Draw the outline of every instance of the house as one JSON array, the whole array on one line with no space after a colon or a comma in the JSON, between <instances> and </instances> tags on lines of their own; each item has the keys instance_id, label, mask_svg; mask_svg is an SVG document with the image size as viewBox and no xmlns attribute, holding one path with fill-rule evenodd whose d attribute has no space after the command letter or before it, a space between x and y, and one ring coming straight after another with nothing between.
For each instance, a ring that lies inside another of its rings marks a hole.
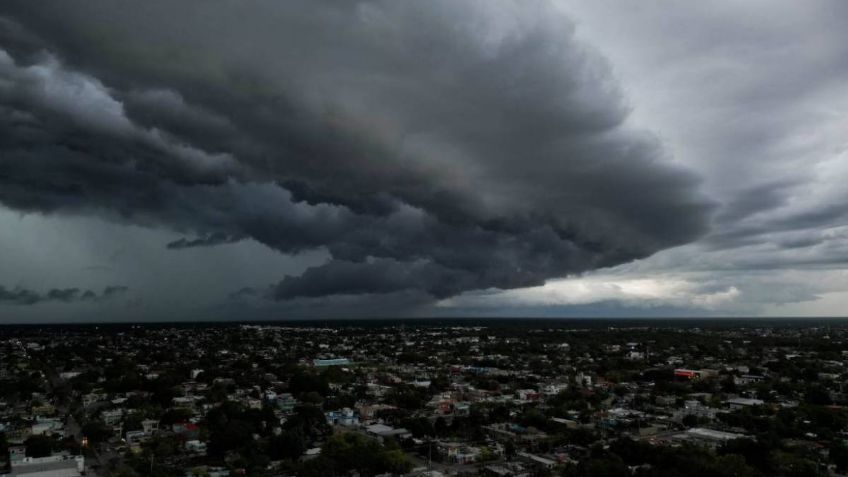
<instances>
[{"instance_id":1,"label":"house","mask_svg":"<svg viewBox=\"0 0 848 477\"><path fill-rule=\"evenodd\" d=\"M465 444L456 442L443 442L439 441L436 446L437 452L441 460L451 463L461 465L472 464L480 458L481 450L479 447L469 446Z\"/></svg>"},{"instance_id":2,"label":"house","mask_svg":"<svg viewBox=\"0 0 848 477\"><path fill-rule=\"evenodd\" d=\"M557 417L553 417L549 419L555 423L563 425L568 429L576 429L579 425L578 421L562 418Z\"/></svg>"},{"instance_id":3,"label":"house","mask_svg":"<svg viewBox=\"0 0 848 477\"><path fill-rule=\"evenodd\" d=\"M542 387L542 393L548 396L556 395L563 391L567 389L568 386L567 383L555 383L551 384L548 384Z\"/></svg>"},{"instance_id":4,"label":"house","mask_svg":"<svg viewBox=\"0 0 848 477\"><path fill-rule=\"evenodd\" d=\"M733 398L725 401L726 404L732 409L736 410L748 407L760 406L764 404L764 401L759 399L743 398Z\"/></svg>"},{"instance_id":5,"label":"house","mask_svg":"<svg viewBox=\"0 0 848 477\"><path fill-rule=\"evenodd\" d=\"M175 434L180 436L188 440L197 439L199 436L200 429L198 425L193 423L176 423L172 425L172 430Z\"/></svg>"},{"instance_id":6,"label":"house","mask_svg":"<svg viewBox=\"0 0 848 477\"><path fill-rule=\"evenodd\" d=\"M382 424L374 424L366 427L366 432L371 435L380 439L389 438L403 439L411 437L411 433L405 428L395 428Z\"/></svg>"},{"instance_id":7,"label":"house","mask_svg":"<svg viewBox=\"0 0 848 477\"><path fill-rule=\"evenodd\" d=\"M697 370L681 368L674 369L674 376L680 378L684 378L692 380L695 379L703 379L711 377L714 377L718 375L718 371L710 369L701 369Z\"/></svg>"},{"instance_id":8,"label":"house","mask_svg":"<svg viewBox=\"0 0 848 477\"><path fill-rule=\"evenodd\" d=\"M700 418L713 420L716 416L716 409L703 405L699 400L686 400L683 408L674 413L674 419L678 421L682 420L685 416L694 416Z\"/></svg>"},{"instance_id":9,"label":"house","mask_svg":"<svg viewBox=\"0 0 848 477\"><path fill-rule=\"evenodd\" d=\"M737 376L733 378L734 384L740 386L744 386L758 383L764 380L765 378L764 376L756 375L746 374L741 376Z\"/></svg>"},{"instance_id":10,"label":"house","mask_svg":"<svg viewBox=\"0 0 848 477\"><path fill-rule=\"evenodd\" d=\"M114 426L119 425L124 415L124 409L120 408L111 410L103 411L101 414L104 423L108 426Z\"/></svg>"},{"instance_id":11,"label":"house","mask_svg":"<svg viewBox=\"0 0 848 477\"><path fill-rule=\"evenodd\" d=\"M325 413L328 425L339 425L348 427L357 426L359 425L359 419L352 408L345 408L339 411L332 411Z\"/></svg>"},{"instance_id":12,"label":"house","mask_svg":"<svg viewBox=\"0 0 848 477\"><path fill-rule=\"evenodd\" d=\"M35 422L31 426L31 435L56 435L62 437L64 436L64 425L61 419L55 418L45 418L37 417Z\"/></svg>"},{"instance_id":13,"label":"house","mask_svg":"<svg viewBox=\"0 0 848 477\"><path fill-rule=\"evenodd\" d=\"M158 430L159 421L152 419L146 419L141 422L143 432L147 434L151 434Z\"/></svg>"},{"instance_id":14,"label":"house","mask_svg":"<svg viewBox=\"0 0 848 477\"><path fill-rule=\"evenodd\" d=\"M487 465L483 470L483 474L492 477L530 477L531 473L529 471L522 463L516 462L509 462L507 463Z\"/></svg>"},{"instance_id":15,"label":"house","mask_svg":"<svg viewBox=\"0 0 848 477\"><path fill-rule=\"evenodd\" d=\"M72 379L82 374L80 371L67 371L59 373L59 377L63 380L67 380Z\"/></svg>"},{"instance_id":16,"label":"house","mask_svg":"<svg viewBox=\"0 0 848 477\"><path fill-rule=\"evenodd\" d=\"M318 367L339 366L343 366L351 364L349 359L345 358L334 358L330 359L313 359L313 366Z\"/></svg>"},{"instance_id":17,"label":"house","mask_svg":"<svg viewBox=\"0 0 848 477\"><path fill-rule=\"evenodd\" d=\"M137 430L135 431L130 431L126 432L125 437L126 442L131 451L136 452L140 452L142 443L150 439L150 435L142 431Z\"/></svg>"},{"instance_id":18,"label":"house","mask_svg":"<svg viewBox=\"0 0 848 477\"><path fill-rule=\"evenodd\" d=\"M541 470L550 470L554 468L558 463L554 460L550 459L540 456L524 452L517 453L517 457L523 461L531 466Z\"/></svg>"},{"instance_id":19,"label":"house","mask_svg":"<svg viewBox=\"0 0 848 477\"><path fill-rule=\"evenodd\" d=\"M286 412L291 412L297 406L298 402L291 393L282 393L277 395L275 401L277 406L281 411Z\"/></svg>"},{"instance_id":20,"label":"house","mask_svg":"<svg viewBox=\"0 0 848 477\"><path fill-rule=\"evenodd\" d=\"M540 399L540 394L536 390L530 389L521 389L516 391L517 398L521 401L534 401Z\"/></svg>"},{"instance_id":21,"label":"house","mask_svg":"<svg viewBox=\"0 0 848 477\"><path fill-rule=\"evenodd\" d=\"M44 403L44 404L33 406L31 410L32 414L39 415L54 415L56 412L56 407L49 403Z\"/></svg>"},{"instance_id":22,"label":"house","mask_svg":"<svg viewBox=\"0 0 848 477\"><path fill-rule=\"evenodd\" d=\"M106 393L90 393L82 396L82 400L83 406L87 408L98 402L106 401L107 397Z\"/></svg>"},{"instance_id":23,"label":"house","mask_svg":"<svg viewBox=\"0 0 848 477\"><path fill-rule=\"evenodd\" d=\"M207 450L207 444L196 439L192 439L186 441L184 445L185 448L188 452L200 455L205 455Z\"/></svg>"}]
</instances>

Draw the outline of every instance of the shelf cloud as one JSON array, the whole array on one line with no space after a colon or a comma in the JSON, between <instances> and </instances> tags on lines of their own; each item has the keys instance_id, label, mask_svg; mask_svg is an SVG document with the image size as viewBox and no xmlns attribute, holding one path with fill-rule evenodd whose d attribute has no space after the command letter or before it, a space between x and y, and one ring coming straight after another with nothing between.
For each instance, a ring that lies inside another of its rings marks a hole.
<instances>
[{"instance_id":1,"label":"shelf cloud","mask_svg":"<svg viewBox=\"0 0 848 477\"><path fill-rule=\"evenodd\" d=\"M173 231L184 237L162 245L173 251L255 240L285 255L325 249L328 259L296 274L280 269L280 282L265 285L258 294L277 301L330 296L409 293L443 299L473 290L542 286L547 280L625 263L698 239L707 234L715 204L701 192L699 174L673 162L659 138L626 122L631 110L605 57L576 37L574 23L548 2L536 1L316 1L198 2L72 0L55 4L6 0L0 9L0 204L27 213L98 217L110 221ZM751 197L746 207L757 208L760 197Z\"/></svg>"}]
</instances>

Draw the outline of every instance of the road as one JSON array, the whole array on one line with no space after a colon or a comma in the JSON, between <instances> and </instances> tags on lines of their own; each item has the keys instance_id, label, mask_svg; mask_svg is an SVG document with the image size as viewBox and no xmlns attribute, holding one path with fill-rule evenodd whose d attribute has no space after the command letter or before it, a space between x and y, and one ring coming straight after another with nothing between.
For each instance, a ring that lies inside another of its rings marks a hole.
<instances>
[{"instance_id":1,"label":"road","mask_svg":"<svg viewBox=\"0 0 848 477\"><path fill-rule=\"evenodd\" d=\"M67 403L57 403L56 409L59 416L65 417L65 436L74 436L74 439L81 448L82 444L82 433L81 428L70 411ZM96 470L91 467L90 459L86 459L85 466L85 470L86 476L99 477L111 477L106 464L113 457L121 457L116 454L112 455L105 453L101 454L94 446L89 447L95 456L95 460L99 466L99 470ZM47 381L51 394L57 388L65 382L58 374L55 369L42 360L38 359L47 377Z\"/></svg>"}]
</instances>

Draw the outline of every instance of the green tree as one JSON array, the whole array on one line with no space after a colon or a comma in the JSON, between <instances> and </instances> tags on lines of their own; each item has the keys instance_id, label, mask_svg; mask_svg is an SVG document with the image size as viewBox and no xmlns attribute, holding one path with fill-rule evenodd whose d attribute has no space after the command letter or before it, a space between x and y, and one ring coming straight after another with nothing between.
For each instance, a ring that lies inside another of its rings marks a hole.
<instances>
[{"instance_id":1,"label":"green tree","mask_svg":"<svg viewBox=\"0 0 848 477\"><path fill-rule=\"evenodd\" d=\"M831 461L836 467L838 472L843 473L848 469L848 445L847 447L843 441L834 441L829 448L829 456Z\"/></svg>"},{"instance_id":2,"label":"green tree","mask_svg":"<svg viewBox=\"0 0 848 477\"><path fill-rule=\"evenodd\" d=\"M51 455L55 443L53 439L47 436L41 435L33 435L27 439L24 443L26 447L26 455L30 457L43 457Z\"/></svg>"},{"instance_id":3,"label":"green tree","mask_svg":"<svg viewBox=\"0 0 848 477\"><path fill-rule=\"evenodd\" d=\"M307 447L307 439L299 429L284 431L278 435L273 437L269 440L268 451L269 456L273 459L285 459L294 460L299 458L305 451Z\"/></svg>"},{"instance_id":4,"label":"green tree","mask_svg":"<svg viewBox=\"0 0 848 477\"><path fill-rule=\"evenodd\" d=\"M83 436L87 437L91 443L98 443L106 441L112 434L113 430L100 420L92 420L83 425L81 429Z\"/></svg>"}]
</instances>

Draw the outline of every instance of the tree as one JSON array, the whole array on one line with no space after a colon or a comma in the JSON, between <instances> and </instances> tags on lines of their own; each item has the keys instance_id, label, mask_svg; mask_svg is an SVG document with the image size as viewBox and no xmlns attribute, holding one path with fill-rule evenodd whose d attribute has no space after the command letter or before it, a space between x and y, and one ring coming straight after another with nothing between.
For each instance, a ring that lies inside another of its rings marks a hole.
<instances>
[{"instance_id":1,"label":"tree","mask_svg":"<svg viewBox=\"0 0 848 477\"><path fill-rule=\"evenodd\" d=\"M298 429L284 431L278 435L273 437L269 440L268 451L269 456L273 459L285 459L294 460L299 458L305 451L307 447L307 443L306 436Z\"/></svg>"},{"instance_id":2,"label":"tree","mask_svg":"<svg viewBox=\"0 0 848 477\"><path fill-rule=\"evenodd\" d=\"M249 445L252 441L253 428L250 423L239 419L232 419L227 424L225 428L219 428L211 431L208 446L208 451L209 455L221 458L225 456L228 451L235 450L243 446Z\"/></svg>"},{"instance_id":3,"label":"tree","mask_svg":"<svg viewBox=\"0 0 848 477\"><path fill-rule=\"evenodd\" d=\"M52 454L54 442L52 438L42 435L35 435L28 438L24 443L26 447L26 455L30 457L45 457Z\"/></svg>"},{"instance_id":4,"label":"tree","mask_svg":"<svg viewBox=\"0 0 848 477\"><path fill-rule=\"evenodd\" d=\"M627 477L629 474L627 467L621 459L614 455L608 457L591 459L582 466L582 472L578 474L582 476L601 477Z\"/></svg>"},{"instance_id":5,"label":"tree","mask_svg":"<svg viewBox=\"0 0 848 477\"><path fill-rule=\"evenodd\" d=\"M8 443L6 435L4 432L0 432L0 455L7 456L8 454Z\"/></svg>"},{"instance_id":6,"label":"tree","mask_svg":"<svg viewBox=\"0 0 848 477\"><path fill-rule=\"evenodd\" d=\"M326 396L329 392L329 385L325 376L298 369L289 381L289 390L297 396L311 392L315 392L322 396Z\"/></svg>"},{"instance_id":7,"label":"tree","mask_svg":"<svg viewBox=\"0 0 848 477\"><path fill-rule=\"evenodd\" d=\"M106 425L101 421L94 420L86 423L81 430L83 435L88 438L91 443L98 443L106 441L112 434L112 429Z\"/></svg>"},{"instance_id":8,"label":"tree","mask_svg":"<svg viewBox=\"0 0 848 477\"><path fill-rule=\"evenodd\" d=\"M356 433L345 433L331 436L322 448L322 452L318 457L307 462L299 474L306 477L322 477L328 475L343 475L355 470L360 476L367 477L388 472L396 474L402 474L411 470L412 465L400 449L388 449L375 440Z\"/></svg>"},{"instance_id":9,"label":"tree","mask_svg":"<svg viewBox=\"0 0 848 477\"><path fill-rule=\"evenodd\" d=\"M848 469L848 447L842 441L834 441L831 445L829 451L829 456L832 463L835 464L838 472L843 473Z\"/></svg>"},{"instance_id":10,"label":"tree","mask_svg":"<svg viewBox=\"0 0 848 477\"><path fill-rule=\"evenodd\" d=\"M427 390L407 385L402 385L391 390L388 394L387 401L403 409L412 410L421 409L428 399Z\"/></svg>"},{"instance_id":11,"label":"tree","mask_svg":"<svg viewBox=\"0 0 848 477\"><path fill-rule=\"evenodd\" d=\"M511 440L510 440L505 443L504 452L505 455L508 461L512 461L516 454L516 447L513 441Z\"/></svg>"},{"instance_id":12,"label":"tree","mask_svg":"<svg viewBox=\"0 0 848 477\"><path fill-rule=\"evenodd\" d=\"M739 455L743 457L748 464L756 468L765 474L770 474L774 473L771 462L770 452L773 445L766 442L744 438L745 439L736 439L729 441L718 449L719 455Z\"/></svg>"},{"instance_id":13,"label":"tree","mask_svg":"<svg viewBox=\"0 0 848 477\"><path fill-rule=\"evenodd\" d=\"M824 387L820 386L811 386L807 391L805 397L806 402L810 404L819 405L828 405L832 403L832 401L828 392Z\"/></svg>"},{"instance_id":14,"label":"tree","mask_svg":"<svg viewBox=\"0 0 848 477\"><path fill-rule=\"evenodd\" d=\"M444 417L440 416L434 421L434 431L436 435L440 437L447 435L449 429L446 421Z\"/></svg>"},{"instance_id":15,"label":"tree","mask_svg":"<svg viewBox=\"0 0 848 477\"><path fill-rule=\"evenodd\" d=\"M315 406L298 406L295 410L295 414L285 422L284 429L296 431L305 436L308 441L312 441L325 435L329 434L331 430L321 409Z\"/></svg>"},{"instance_id":16,"label":"tree","mask_svg":"<svg viewBox=\"0 0 848 477\"><path fill-rule=\"evenodd\" d=\"M424 437L431 437L435 435L434 427L430 420L424 417L419 417L413 418L404 419L401 423L402 426L410 431L414 436L419 438Z\"/></svg>"},{"instance_id":17,"label":"tree","mask_svg":"<svg viewBox=\"0 0 848 477\"><path fill-rule=\"evenodd\" d=\"M682 422L683 425L689 428L694 427L698 425L699 421L698 417L692 414L687 414L687 415L683 417Z\"/></svg>"},{"instance_id":18,"label":"tree","mask_svg":"<svg viewBox=\"0 0 848 477\"><path fill-rule=\"evenodd\" d=\"M193 412L189 409L185 408L171 408L166 411L162 416L159 422L164 426L169 426L175 423L179 423L186 422L193 416Z\"/></svg>"}]
</instances>

